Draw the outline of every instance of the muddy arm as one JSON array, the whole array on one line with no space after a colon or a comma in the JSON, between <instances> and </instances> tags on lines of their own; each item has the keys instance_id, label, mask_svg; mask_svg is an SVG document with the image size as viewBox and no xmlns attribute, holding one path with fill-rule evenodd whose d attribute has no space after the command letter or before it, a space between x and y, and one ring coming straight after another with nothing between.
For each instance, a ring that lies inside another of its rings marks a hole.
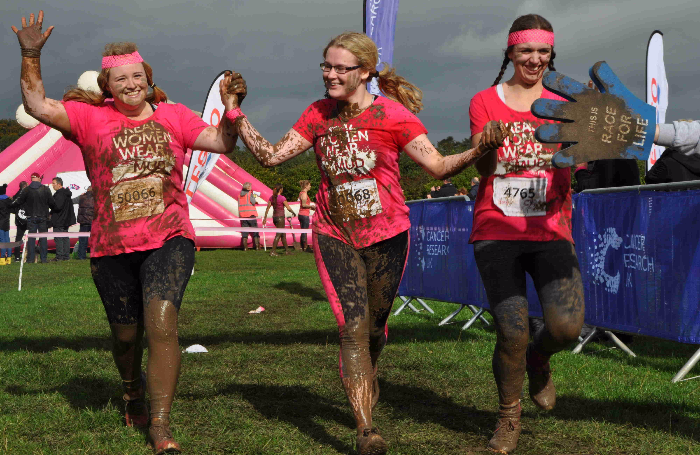
<instances>
[{"instance_id":1,"label":"muddy arm","mask_svg":"<svg viewBox=\"0 0 700 455\"><path fill-rule=\"evenodd\" d=\"M30 16L28 24L25 17L22 17L22 29L18 30L14 25L12 29L18 37L22 55L21 74L20 83L21 87L23 104L26 112L38 121L69 135L70 133L70 122L63 104L59 101L47 98L42 80L40 60L41 49L52 32L53 25L46 32L42 33L43 17L43 11L39 11L36 21L33 12Z\"/></svg>"},{"instance_id":2,"label":"muddy arm","mask_svg":"<svg viewBox=\"0 0 700 455\"><path fill-rule=\"evenodd\" d=\"M502 123L494 122L488 122L484 129L484 133L480 133L480 141L477 146L459 154L442 156L430 142L425 134L419 136L404 147L404 151L431 176L440 180L456 175L466 168L476 163L484 154L501 146L506 133L505 127Z\"/></svg>"}]
</instances>

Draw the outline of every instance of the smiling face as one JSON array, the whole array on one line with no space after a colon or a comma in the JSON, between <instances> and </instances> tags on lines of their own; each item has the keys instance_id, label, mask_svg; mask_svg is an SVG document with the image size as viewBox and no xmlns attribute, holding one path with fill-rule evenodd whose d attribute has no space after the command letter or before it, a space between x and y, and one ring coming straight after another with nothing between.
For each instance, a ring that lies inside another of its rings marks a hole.
<instances>
[{"instance_id":1,"label":"smiling face","mask_svg":"<svg viewBox=\"0 0 700 455\"><path fill-rule=\"evenodd\" d=\"M148 85L146 73L142 63L136 63L112 68L111 67L107 83L110 92L113 96L115 104L121 109L130 110L134 110L141 107L145 101L148 90Z\"/></svg>"},{"instance_id":2,"label":"smiling face","mask_svg":"<svg viewBox=\"0 0 700 455\"><path fill-rule=\"evenodd\" d=\"M369 76L369 71L359 68L347 72L344 74L338 74L333 68L328 72L323 72L323 77L324 83L330 97L337 100L350 101L356 98L361 99L365 92L360 88L364 86L363 79L366 81ZM325 63L332 66L340 66L351 67L359 65L357 59L351 52L346 49L338 47L329 47L325 56Z\"/></svg>"},{"instance_id":3,"label":"smiling face","mask_svg":"<svg viewBox=\"0 0 700 455\"><path fill-rule=\"evenodd\" d=\"M515 71L515 76L522 82L527 85L533 85L540 81L544 72L547 68L552 55L552 45L544 43L528 42L514 45L512 50L507 54L513 63Z\"/></svg>"}]
</instances>

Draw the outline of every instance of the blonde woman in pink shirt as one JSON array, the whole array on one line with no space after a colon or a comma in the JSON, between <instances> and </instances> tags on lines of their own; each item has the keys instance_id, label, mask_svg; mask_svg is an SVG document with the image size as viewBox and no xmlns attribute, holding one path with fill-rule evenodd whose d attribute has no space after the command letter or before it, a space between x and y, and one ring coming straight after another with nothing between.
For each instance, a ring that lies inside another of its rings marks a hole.
<instances>
[{"instance_id":1,"label":"blonde woman in pink shirt","mask_svg":"<svg viewBox=\"0 0 700 455\"><path fill-rule=\"evenodd\" d=\"M399 179L398 161L401 151L405 152L435 178L442 179L456 174L471 164L487 150L496 149L502 142L502 126L495 122L486 125L480 146L448 158L441 156L427 138L427 131L415 114L422 109L421 91L387 67L377 72L378 54L375 43L364 34L347 32L332 39L323 51L322 74L328 98L311 104L296 123L277 144L272 144L262 137L239 109L229 112L229 118L235 121L240 137L263 166L275 166L313 147L321 177L312 229L315 258L322 282L339 326L341 350L340 376L356 420L358 453L377 455L385 454L388 446L372 422L372 408L378 401L377 360L386 342L386 323L403 273L408 250L410 221ZM366 84L375 77L384 96L375 96L367 91ZM240 79L232 83L238 89L246 87L245 81Z\"/></svg>"}]
</instances>

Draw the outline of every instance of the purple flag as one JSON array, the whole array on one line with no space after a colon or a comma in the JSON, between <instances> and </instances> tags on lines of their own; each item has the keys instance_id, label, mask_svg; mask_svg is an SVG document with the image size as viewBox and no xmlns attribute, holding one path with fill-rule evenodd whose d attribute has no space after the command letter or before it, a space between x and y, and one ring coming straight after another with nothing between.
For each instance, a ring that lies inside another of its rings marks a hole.
<instances>
[{"instance_id":1,"label":"purple flag","mask_svg":"<svg viewBox=\"0 0 700 455\"><path fill-rule=\"evenodd\" d=\"M376 70L381 70L383 62L391 64L393 60L394 38L396 21L399 4L399 0L365 0L364 5L364 32L377 44L379 55L379 64ZM375 94L381 94L378 87L376 78L373 78L369 86L370 93Z\"/></svg>"}]
</instances>

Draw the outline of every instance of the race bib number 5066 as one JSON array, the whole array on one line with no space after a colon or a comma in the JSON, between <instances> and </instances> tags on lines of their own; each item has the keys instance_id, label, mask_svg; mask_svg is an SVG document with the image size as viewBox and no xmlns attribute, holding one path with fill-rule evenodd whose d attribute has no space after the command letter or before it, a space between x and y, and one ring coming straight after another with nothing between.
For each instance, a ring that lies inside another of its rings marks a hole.
<instances>
[{"instance_id":1,"label":"race bib number 5066","mask_svg":"<svg viewBox=\"0 0 700 455\"><path fill-rule=\"evenodd\" d=\"M121 183L113 187L110 191L112 206L115 218L117 222L163 213L164 207L162 181L159 177L149 177Z\"/></svg>"},{"instance_id":2,"label":"race bib number 5066","mask_svg":"<svg viewBox=\"0 0 700 455\"><path fill-rule=\"evenodd\" d=\"M506 216L524 217L535 216L546 216L546 191L548 182L547 178L528 178L510 177L504 178L496 177L493 182L493 201L495 205L501 209Z\"/></svg>"}]
</instances>

